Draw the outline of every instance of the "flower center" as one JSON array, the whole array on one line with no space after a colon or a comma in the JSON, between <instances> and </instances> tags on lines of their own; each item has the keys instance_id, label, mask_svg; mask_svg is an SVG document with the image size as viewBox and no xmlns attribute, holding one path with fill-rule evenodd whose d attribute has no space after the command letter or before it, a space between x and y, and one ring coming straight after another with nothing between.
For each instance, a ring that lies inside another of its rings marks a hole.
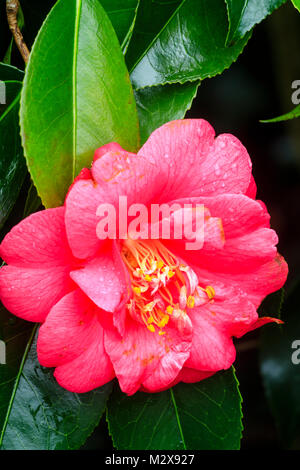
<instances>
[{"instance_id":1,"label":"flower center","mask_svg":"<svg viewBox=\"0 0 300 470\"><path fill-rule=\"evenodd\" d=\"M193 308L213 300L215 292L212 286L200 287L196 273L188 266L182 263L158 240L137 240L127 239L123 244L121 255L130 275L132 288L132 296L127 306L129 312L133 318L144 323L151 332L156 332L160 335L165 334L164 328L168 323L171 316L185 320L187 308Z\"/></svg>"}]
</instances>

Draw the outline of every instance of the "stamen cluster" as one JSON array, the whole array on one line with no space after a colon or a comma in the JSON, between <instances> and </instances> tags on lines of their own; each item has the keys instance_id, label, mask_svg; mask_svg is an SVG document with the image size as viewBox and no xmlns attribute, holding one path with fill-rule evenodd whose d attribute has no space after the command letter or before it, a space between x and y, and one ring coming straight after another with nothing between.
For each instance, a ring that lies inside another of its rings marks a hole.
<instances>
[{"instance_id":1,"label":"stamen cluster","mask_svg":"<svg viewBox=\"0 0 300 470\"><path fill-rule=\"evenodd\" d=\"M184 319L187 315L187 310L206 303L213 300L215 293L213 287L209 286L204 288L200 286L198 278L192 268L182 263L158 240L135 240L127 239L123 246L122 257L131 277L132 296L127 305L128 310L132 317L144 323L151 332L157 332L160 336L166 333L163 329L169 322L171 315Z\"/></svg>"}]
</instances>

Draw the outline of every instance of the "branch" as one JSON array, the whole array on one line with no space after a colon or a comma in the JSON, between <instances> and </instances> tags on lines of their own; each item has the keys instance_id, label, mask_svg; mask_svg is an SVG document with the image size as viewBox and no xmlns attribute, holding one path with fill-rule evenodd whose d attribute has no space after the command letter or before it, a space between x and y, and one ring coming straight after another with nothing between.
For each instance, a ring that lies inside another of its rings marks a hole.
<instances>
[{"instance_id":1,"label":"branch","mask_svg":"<svg viewBox=\"0 0 300 470\"><path fill-rule=\"evenodd\" d=\"M6 0L6 9L9 28L13 35L16 44L26 64L28 62L30 53L24 41L23 36L18 25L18 21L17 18L18 12L20 5L19 0Z\"/></svg>"}]
</instances>

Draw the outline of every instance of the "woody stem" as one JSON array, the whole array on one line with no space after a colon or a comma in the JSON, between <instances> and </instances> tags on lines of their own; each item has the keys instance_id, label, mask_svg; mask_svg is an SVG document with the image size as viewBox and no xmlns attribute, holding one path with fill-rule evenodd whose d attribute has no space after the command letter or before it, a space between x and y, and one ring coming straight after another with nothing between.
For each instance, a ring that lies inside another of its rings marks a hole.
<instances>
[{"instance_id":1,"label":"woody stem","mask_svg":"<svg viewBox=\"0 0 300 470\"><path fill-rule=\"evenodd\" d=\"M20 5L19 0L6 0L6 9L9 28L13 35L16 44L26 64L28 62L30 53L24 41L23 36L18 25L18 20L17 18Z\"/></svg>"}]
</instances>

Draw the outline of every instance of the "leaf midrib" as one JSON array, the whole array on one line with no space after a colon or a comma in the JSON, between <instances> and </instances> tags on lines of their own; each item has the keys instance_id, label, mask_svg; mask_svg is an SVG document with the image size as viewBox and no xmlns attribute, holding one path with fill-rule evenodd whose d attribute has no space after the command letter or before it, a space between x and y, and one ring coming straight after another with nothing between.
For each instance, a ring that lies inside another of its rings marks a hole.
<instances>
[{"instance_id":1,"label":"leaf midrib","mask_svg":"<svg viewBox=\"0 0 300 470\"><path fill-rule=\"evenodd\" d=\"M244 13L248 5L248 0L245 0L245 2L239 17L237 25L235 29L235 31L231 31L231 21L229 17L229 28L227 37L226 42L227 44L227 38L228 40L230 35L232 36L231 40L234 40L235 35L239 28L242 20L242 18L244 15ZM228 10L228 17L229 15L229 8ZM228 6L227 2L226 3Z\"/></svg>"},{"instance_id":2,"label":"leaf midrib","mask_svg":"<svg viewBox=\"0 0 300 470\"><path fill-rule=\"evenodd\" d=\"M170 388L171 401L172 401L174 408L176 419L179 431L182 441L183 446L183 450L187 450L187 448L184 437L181 423L178 410L177 405L174 394L173 389L174 388Z\"/></svg>"},{"instance_id":3,"label":"leaf midrib","mask_svg":"<svg viewBox=\"0 0 300 470\"><path fill-rule=\"evenodd\" d=\"M73 145L72 168L72 182L75 178L76 174L76 160L77 138L77 69L78 49L79 27L81 13L82 7L82 0L76 0L76 8L74 34L73 60L72 83L72 98L73 120Z\"/></svg>"},{"instance_id":4,"label":"leaf midrib","mask_svg":"<svg viewBox=\"0 0 300 470\"><path fill-rule=\"evenodd\" d=\"M9 402L7 412L5 418L0 436L0 448L2 445L3 441L5 434L5 433L9 419L13 404L17 391L17 390L26 360L37 329L38 325L36 324L33 329L24 352L22 359L17 376L16 377L15 382Z\"/></svg>"},{"instance_id":5,"label":"leaf midrib","mask_svg":"<svg viewBox=\"0 0 300 470\"><path fill-rule=\"evenodd\" d=\"M129 74L133 74L132 73L137 66L146 55L153 45L157 40L162 33L177 14L182 7L186 2L188 0L182 0L182 1L175 10L168 20L164 25L145 50L138 59L133 66L129 71Z\"/></svg>"}]
</instances>

